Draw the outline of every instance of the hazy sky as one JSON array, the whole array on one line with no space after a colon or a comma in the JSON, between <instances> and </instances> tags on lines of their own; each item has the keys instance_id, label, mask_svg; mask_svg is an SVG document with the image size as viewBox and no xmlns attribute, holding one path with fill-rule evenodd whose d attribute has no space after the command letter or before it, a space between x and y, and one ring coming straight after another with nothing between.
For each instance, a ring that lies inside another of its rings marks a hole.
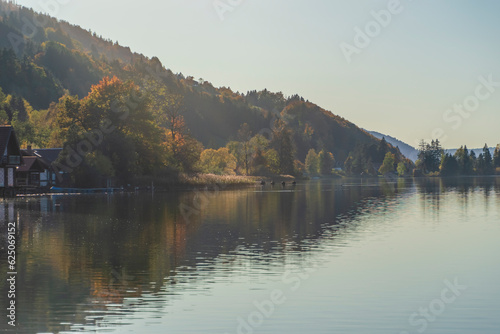
<instances>
[{"instance_id":1,"label":"hazy sky","mask_svg":"<svg viewBox=\"0 0 500 334\"><path fill-rule=\"evenodd\" d=\"M367 129L389 134L415 146L419 139L440 138L447 149L465 144L471 147L482 147L486 141L491 147L500 142L500 45L498 41L500 30L500 2L493 0L476 1L452 0L358 0L164 0L122 1L100 0L17 0L18 3L52 15L91 30L147 56L157 56L168 69L210 81L217 86L228 86L239 92L266 88L272 91L281 91L286 95L297 94Z\"/></svg>"}]
</instances>

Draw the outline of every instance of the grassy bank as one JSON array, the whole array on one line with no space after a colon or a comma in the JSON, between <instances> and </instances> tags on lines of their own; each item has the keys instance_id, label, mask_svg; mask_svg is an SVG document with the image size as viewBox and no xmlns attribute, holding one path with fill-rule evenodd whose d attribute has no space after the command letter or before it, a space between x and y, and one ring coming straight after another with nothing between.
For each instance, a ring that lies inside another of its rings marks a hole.
<instances>
[{"instance_id":1,"label":"grassy bank","mask_svg":"<svg viewBox=\"0 0 500 334\"><path fill-rule=\"evenodd\" d=\"M134 181L134 185L140 188L150 187L152 184L157 191L165 191L177 189L194 188L198 188L208 186L217 186L222 188L251 186L260 182L261 178L252 176L220 175L196 173L194 174L179 173L174 175L150 177L152 176L136 178Z\"/></svg>"},{"instance_id":2,"label":"grassy bank","mask_svg":"<svg viewBox=\"0 0 500 334\"><path fill-rule=\"evenodd\" d=\"M217 186L221 188L234 188L251 186L260 184L261 180L269 184L272 180L279 184L283 181L288 182L295 180L295 177L288 175L264 176L221 175L197 173L192 174L181 173L174 175L162 176L150 177L152 176L136 178L134 181L134 186L141 188L147 188L153 185L157 191L165 190L166 191L174 189L197 188L209 186Z\"/></svg>"},{"instance_id":3,"label":"grassy bank","mask_svg":"<svg viewBox=\"0 0 500 334\"><path fill-rule=\"evenodd\" d=\"M196 186L214 185L227 186L238 186L253 185L260 181L260 177L250 176L226 175L204 174L194 174L190 175L186 174L180 174L178 179L179 185Z\"/></svg>"}]
</instances>

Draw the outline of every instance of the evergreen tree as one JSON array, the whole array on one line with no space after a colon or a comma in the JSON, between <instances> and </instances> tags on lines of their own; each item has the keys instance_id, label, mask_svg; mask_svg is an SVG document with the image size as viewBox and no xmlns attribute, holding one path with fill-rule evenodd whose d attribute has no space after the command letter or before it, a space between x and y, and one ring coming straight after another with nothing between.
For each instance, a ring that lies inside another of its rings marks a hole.
<instances>
[{"instance_id":1,"label":"evergreen tree","mask_svg":"<svg viewBox=\"0 0 500 334\"><path fill-rule=\"evenodd\" d=\"M470 173L465 175L470 175L474 174L474 173L477 168L477 159L476 155L474 151L471 151L470 154Z\"/></svg>"},{"instance_id":2,"label":"evergreen tree","mask_svg":"<svg viewBox=\"0 0 500 334\"><path fill-rule=\"evenodd\" d=\"M456 158L450 154L444 154L442 158L440 169L440 175L445 176L453 176L458 175L460 169L459 166L458 162Z\"/></svg>"},{"instance_id":3,"label":"evergreen tree","mask_svg":"<svg viewBox=\"0 0 500 334\"><path fill-rule=\"evenodd\" d=\"M483 174L487 175L491 175L494 173L494 169L493 160L490 150L487 144L484 145L483 149L484 165Z\"/></svg>"},{"instance_id":4,"label":"evergreen tree","mask_svg":"<svg viewBox=\"0 0 500 334\"><path fill-rule=\"evenodd\" d=\"M477 159L477 165L476 170L478 174L483 175L485 174L486 167L485 160L483 153L480 153Z\"/></svg>"},{"instance_id":5,"label":"evergreen tree","mask_svg":"<svg viewBox=\"0 0 500 334\"><path fill-rule=\"evenodd\" d=\"M385 137L383 137L380 141L377 150L377 155L376 159L378 162L382 162L384 159L387 153L388 151L389 153L389 145L385 139Z\"/></svg>"},{"instance_id":6,"label":"evergreen tree","mask_svg":"<svg viewBox=\"0 0 500 334\"><path fill-rule=\"evenodd\" d=\"M443 150L440 143L438 139L436 141L432 140L430 144L429 144L422 140L419 146L418 163L419 168L426 172L434 172L438 171L440 166L442 154L443 154Z\"/></svg>"},{"instance_id":7,"label":"evergreen tree","mask_svg":"<svg viewBox=\"0 0 500 334\"><path fill-rule=\"evenodd\" d=\"M493 159L493 163L495 168L500 168L500 144L498 144L495 149Z\"/></svg>"},{"instance_id":8,"label":"evergreen tree","mask_svg":"<svg viewBox=\"0 0 500 334\"><path fill-rule=\"evenodd\" d=\"M468 152L467 146L462 146L455 152L454 157L457 161L459 170L458 173L462 175L472 175L473 173L474 165L472 157L473 150L469 156L469 150ZM474 157L475 159L475 155L474 153Z\"/></svg>"},{"instance_id":9,"label":"evergreen tree","mask_svg":"<svg viewBox=\"0 0 500 334\"><path fill-rule=\"evenodd\" d=\"M272 144L278 155L278 169L279 173L284 174L293 174L294 170L294 148L292 140L292 135L290 130L287 126L285 122L281 120L276 120L274 124L273 133L273 137Z\"/></svg>"}]
</instances>

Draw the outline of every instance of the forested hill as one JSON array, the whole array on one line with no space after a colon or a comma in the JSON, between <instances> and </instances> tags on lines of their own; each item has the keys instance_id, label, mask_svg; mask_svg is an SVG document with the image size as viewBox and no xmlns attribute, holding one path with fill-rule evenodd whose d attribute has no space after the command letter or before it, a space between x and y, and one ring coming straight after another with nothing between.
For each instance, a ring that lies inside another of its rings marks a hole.
<instances>
[{"instance_id":1,"label":"forested hill","mask_svg":"<svg viewBox=\"0 0 500 334\"><path fill-rule=\"evenodd\" d=\"M169 94L183 97L182 113L187 127L192 135L207 148L219 148L238 138L238 131L243 123L247 123L253 135L260 133L265 136L272 131L276 119L284 120L293 137L295 158L303 162L310 148L332 152L338 164L342 164L354 149L361 146L374 147L379 145L380 141L344 118L335 115L297 95L288 97L279 92L275 93L266 90L243 93L233 91L227 87L214 87L210 82L173 72L162 65L157 57L149 58L137 53L133 53L129 48L73 25L0 0L0 86L3 91L0 95L0 123L16 123L23 143L41 147L62 146L61 137L54 133L59 109L56 104L63 95L76 96L81 99L88 95L92 86L97 84L105 77L116 77L124 82L130 81L152 96ZM389 146L399 162L405 160L399 151ZM161 119L162 108L153 109L154 118Z\"/></svg>"}]
</instances>

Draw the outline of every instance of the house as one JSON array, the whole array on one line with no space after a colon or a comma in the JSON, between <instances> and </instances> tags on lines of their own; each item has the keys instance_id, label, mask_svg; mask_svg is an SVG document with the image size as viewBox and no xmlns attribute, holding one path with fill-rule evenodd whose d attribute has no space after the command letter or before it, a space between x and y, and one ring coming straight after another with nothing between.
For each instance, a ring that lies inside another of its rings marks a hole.
<instances>
[{"instance_id":1,"label":"house","mask_svg":"<svg viewBox=\"0 0 500 334\"><path fill-rule=\"evenodd\" d=\"M23 158L24 162L22 166L18 167L17 172L17 182L18 186L33 187L50 187L55 185L59 185L58 179L56 173L52 167L52 163L57 160L58 156L63 150L58 148L46 149L32 149L30 145L28 148L22 151Z\"/></svg>"},{"instance_id":2,"label":"house","mask_svg":"<svg viewBox=\"0 0 500 334\"><path fill-rule=\"evenodd\" d=\"M23 156L23 165L19 166L16 171L16 180L17 186L22 187L43 187L48 186L47 178L47 174L50 174L50 166L43 162L39 157L35 156Z\"/></svg>"},{"instance_id":3,"label":"house","mask_svg":"<svg viewBox=\"0 0 500 334\"><path fill-rule=\"evenodd\" d=\"M49 167L44 173L40 174L40 181L42 187L46 186L48 187L57 185L60 186L69 182L69 174L64 171L57 171L52 167L59 157L59 155L63 152L63 148L48 148L46 149L33 149L33 155L39 158L45 165Z\"/></svg>"},{"instance_id":4,"label":"house","mask_svg":"<svg viewBox=\"0 0 500 334\"><path fill-rule=\"evenodd\" d=\"M4 126L0 126L0 150L1 154L0 167L0 190L4 195L7 189L13 189L16 184L16 175L15 171L23 162L20 148L18 140L14 130L12 126Z\"/></svg>"}]
</instances>

